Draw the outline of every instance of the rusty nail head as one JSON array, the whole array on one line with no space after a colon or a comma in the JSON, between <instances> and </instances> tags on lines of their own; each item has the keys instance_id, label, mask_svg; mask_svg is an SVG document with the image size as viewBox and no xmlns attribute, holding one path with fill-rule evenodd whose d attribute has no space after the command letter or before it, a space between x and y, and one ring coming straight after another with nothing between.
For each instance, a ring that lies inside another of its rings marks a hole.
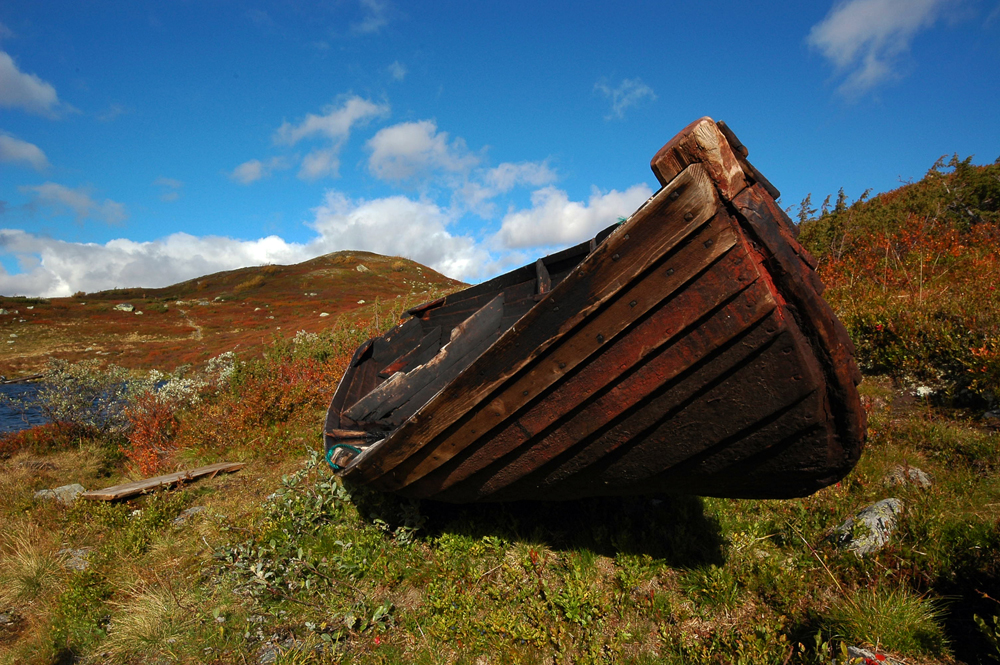
<instances>
[{"instance_id":1,"label":"rusty nail head","mask_svg":"<svg viewBox=\"0 0 1000 665\"><path fill-rule=\"evenodd\" d=\"M689 212L684 215L684 220L687 221L691 221L694 217L693 213Z\"/></svg>"},{"instance_id":2,"label":"rusty nail head","mask_svg":"<svg viewBox=\"0 0 1000 665\"><path fill-rule=\"evenodd\" d=\"M604 337L602 334L598 334L596 338L599 343L603 343L604 339Z\"/></svg>"},{"instance_id":3,"label":"rusty nail head","mask_svg":"<svg viewBox=\"0 0 1000 665\"><path fill-rule=\"evenodd\" d=\"M630 308L631 307L635 307L638 301L634 300L629 303Z\"/></svg>"},{"instance_id":4,"label":"rusty nail head","mask_svg":"<svg viewBox=\"0 0 1000 665\"><path fill-rule=\"evenodd\" d=\"M523 396L527 396L529 393L530 392L526 390L524 391L523 392Z\"/></svg>"},{"instance_id":5,"label":"rusty nail head","mask_svg":"<svg viewBox=\"0 0 1000 665\"><path fill-rule=\"evenodd\" d=\"M704 246L707 248L711 247L713 243L713 239L709 239L704 242Z\"/></svg>"},{"instance_id":6,"label":"rusty nail head","mask_svg":"<svg viewBox=\"0 0 1000 665\"><path fill-rule=\"evenodd\" d=\"M620 255L616 253L612 257L613 260L615 261L619 260L620 256Z\"/></svg>"},{"instance_id":7,"label":"rusty nail head","mask_svg":"<svg viewBox=\"0 0 1000 665\"><path fill-rule=\"evenodd\" d=\"M669 276L674 274L674 269L672 268L668 268L666 272L667 275Z\"/></svg>"},{"instance_id":8,"label":"rusty nail head","mask_svg":"<svg viewBox=\"0 0 1000 665\"><path fill-rule=\"evenodd\" d=\"M629 238L629 234L625 234L624 236L624 240L628 240Z\"/></svg>"},{"instance_id":9,"label":"rusty nail head","mask_svg":"<svg viewBox=\"0 0 1000 665\"><path fill-rule=\"evenodd\" d=\"M671 200L675 200L679 197L680 193L677 189L671 193L669 197Z\"/></svg>"}]
</instances>

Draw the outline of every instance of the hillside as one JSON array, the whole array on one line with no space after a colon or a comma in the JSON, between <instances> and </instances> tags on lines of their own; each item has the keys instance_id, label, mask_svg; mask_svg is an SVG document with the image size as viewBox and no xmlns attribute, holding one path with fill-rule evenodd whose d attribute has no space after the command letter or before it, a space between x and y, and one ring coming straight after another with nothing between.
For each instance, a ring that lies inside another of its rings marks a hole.
<instances>
[{"instance_id":1,"label":"hillside","mask_svg":"<svg viewBox=\"0 0 1000 665\"><path fill-rule=\"evenodd\" d=\"M198 365L224 351L246 352L264 345L274 337L290 338L299 330L315 332L331 327L340 318L377 317L390 310L418 304L462 284L407 259L346 251L325 255L299 264L287 266L267 265L217 273L163 288L151 289L129 288L50 299L0 297L0 329L0 336L5 342L0 352L0 373L10 378L41 371L49 356L74 361L89 358L102 359L128 368L172 371L185 364ZM115 309L120 305L132 305L132 312Z\"/></svg>"},{"instance_id":2,"label":"hillside","mask_svg":"<svg viewBox=\"0 0 1000 665\"><path fill-rule=\"evenodd\" d=\"M7 299L2 307L49 314L51 324L21 327L61 338L68 357L93 357L84 349L103 334L108 349L149 320L173 323L175 338L132 343L113 359L135 367L155 365L158 358L198 364L183 380L128 396L111 424L79 418L0 438L0 664L105 663L274 663L607 663L696 665L969 664L1000 663L1000 417L984 411L1000 396L1000 304L993 288L1000 277L1000 165L977 166L955 159L918 182L850 204L843 198L823 211L804 204L800 238L819 259L826 293L854 337L866 378L858 388L868 417L868 444L856 468L840 482L801 499L765 501L663 496L457 506L398 499L334 479L320 451L324 410L357 344L395 323L396 302L423 300L457 284L410 263L361 254L327 256L305 265L229 272L154 292L112 292L31 305ZM116 503L77 501L67 506L35 492L76 483L90 489L225 460L247 462L240 472ZM71 388L55 397L90 405L78 386L95 386L97 396L124 385L120 374L83 363L53 374L50 383ZM881 523L855 524L848 537L838 527L886 501ZM209 354L237 346L245 352L231 365L198 365ZM145 309L142 316L113 310L122 301ZM89 342L72 337L79 330L93 331ZM339 313L349 325L328 325ZM300 328L317 332L288 340Z\"/></svg>"},{"instance_id":3,"label":"hillside","mask_svg":"<svg viewBox=\"0 0 1000 665\"><path fill-rule=\"evenodd\" d=\"M867 193L849 206L842 191L832 206L829 198L816 212L804 201L799 214L801 222L800 240L820 261L819 273L827 286L825 297L834 306L857 346L863 369L870 374L886 374L908 386L922 386L945 403L988 409L1000 401L1000 173L1000 161L980 167L956 156L938 161L921 180L868 199Z\"/></svg>"}]
</instances>

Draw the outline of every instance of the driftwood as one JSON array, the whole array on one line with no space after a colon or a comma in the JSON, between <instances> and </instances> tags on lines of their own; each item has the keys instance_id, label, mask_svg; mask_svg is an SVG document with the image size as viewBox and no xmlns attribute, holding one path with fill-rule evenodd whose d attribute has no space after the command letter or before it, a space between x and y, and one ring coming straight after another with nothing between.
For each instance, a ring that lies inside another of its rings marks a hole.
<instances>
[{"instance_id":1,"label":"driftwood","mask_svg":"<svg viewBox=\"0 0 1000 665\"><path fill-rule=\"evenodd\" d=\"M92 500L112 501L139 495L191 481L205 476L214 477L219 473L227 473L234 472L244 467L246 463L222 462L190 470L155 477L114 486L98 490L92 490L79 494L81 498Z\"/></svg>"}]
</instances>

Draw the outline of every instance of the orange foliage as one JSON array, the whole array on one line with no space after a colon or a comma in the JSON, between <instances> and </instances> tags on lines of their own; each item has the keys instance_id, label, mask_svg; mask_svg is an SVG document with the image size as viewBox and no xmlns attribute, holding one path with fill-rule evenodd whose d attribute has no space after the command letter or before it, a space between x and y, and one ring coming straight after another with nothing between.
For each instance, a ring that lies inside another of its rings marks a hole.
<instances>
[{"instance_id":1,"label":"orange foliage","mask_svg":"<svg viewBox=\"0 0 1000 665\"><path fill-rule=\"evenodd\" d=\"M130 424L127 446L123 446L122 452L142 475L154 475L163 470L176 447L172 438L178 424L172 408L157 397L156 393L145 393L133 402L125 411Z\"/></svg>"}]
</instances>

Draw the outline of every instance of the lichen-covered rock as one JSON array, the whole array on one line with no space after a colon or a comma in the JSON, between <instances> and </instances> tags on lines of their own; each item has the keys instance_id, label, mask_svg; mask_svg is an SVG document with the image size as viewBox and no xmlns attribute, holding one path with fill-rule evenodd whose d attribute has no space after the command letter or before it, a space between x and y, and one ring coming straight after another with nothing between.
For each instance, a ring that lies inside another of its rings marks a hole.
<instances>
[{"instance_id":1,"label":"lichen-covered rock","mask_svg":"<svg viewBox=\"0 0 1000 665\"><path fill-rule=\"evenodd\" d=\"M128 303L120 303L113 308L117 311L129 312L133 312L135 308L132 304Z\"/></svg>"},{"instance_id":2,"label":"lichen-covered rock","mask_svg":"<svg viewBox=\"0 0 1000 665\"><path fill-rule=\"evenodd\" d=\"M370 270L366 266L362 264L358 264L356 267L356 271L363 273L365 272L369 272Z\"/></svg>"},{"instance_id":3,"label":"lichen-covered rock","mask_svg":"<svg viewBox=\"0 0 1000 665\"><path fill-rule=\"evenodd\" d=\"M58 554L64 557L64 567L70 570L79 571L85 571L89 566L90 548L81 548L77 549L67 548L59 551Z\"/></svg>"},{"instance_id":4,"label":"lichen-covered rock","mask_svg":"<svg viewBox=\"0 0 1000 665\"><path fill-rule=\"evenodd\" d=\"M206 510L206 507L202 506L193 506L181 512L172 522L173 525L178 526L182 526L192 517Z\"/></svg>"},{"instance_id":5,"label":"lichen-covered rock","mask_svg":"<svg viewBox=\"0 0 1000 665\"><path fill-rule=\"evenodd\" d=\"M892 485L903 485L912 484L924 489L929 488L932 484L932 480L925 472L918 468L901 465L897 465L892 468L885 478L886 483Z\"/></svg>"},{"instance_id":6,"label":"lichen-covered rock","mask_svg":"<svg viewBox=\"0 0 1000 665\"><path fill-rule=\"evenodd\" d=\"M38 500L45 500L52 499L57 500L66 505L72 504L80 494L86 491L82 485L78 484L70 484L51 489L45 489L39 490L34 493L34 498Z\"/></svg>"},{"instance_id":7,"label":"lichen-covered rock","mask_svg":"<svg viewBox=\"0 0 1000 665\"><path fill-rule=\"evenodd\" d=\"M839 526L835 528L830 537L838 546L849 550L862 557L880 550L888 543L897 523L897 517L903 512L903 502L895 498L888 498L877 502L865 508Z\"/></svg>"}]
</instances>

